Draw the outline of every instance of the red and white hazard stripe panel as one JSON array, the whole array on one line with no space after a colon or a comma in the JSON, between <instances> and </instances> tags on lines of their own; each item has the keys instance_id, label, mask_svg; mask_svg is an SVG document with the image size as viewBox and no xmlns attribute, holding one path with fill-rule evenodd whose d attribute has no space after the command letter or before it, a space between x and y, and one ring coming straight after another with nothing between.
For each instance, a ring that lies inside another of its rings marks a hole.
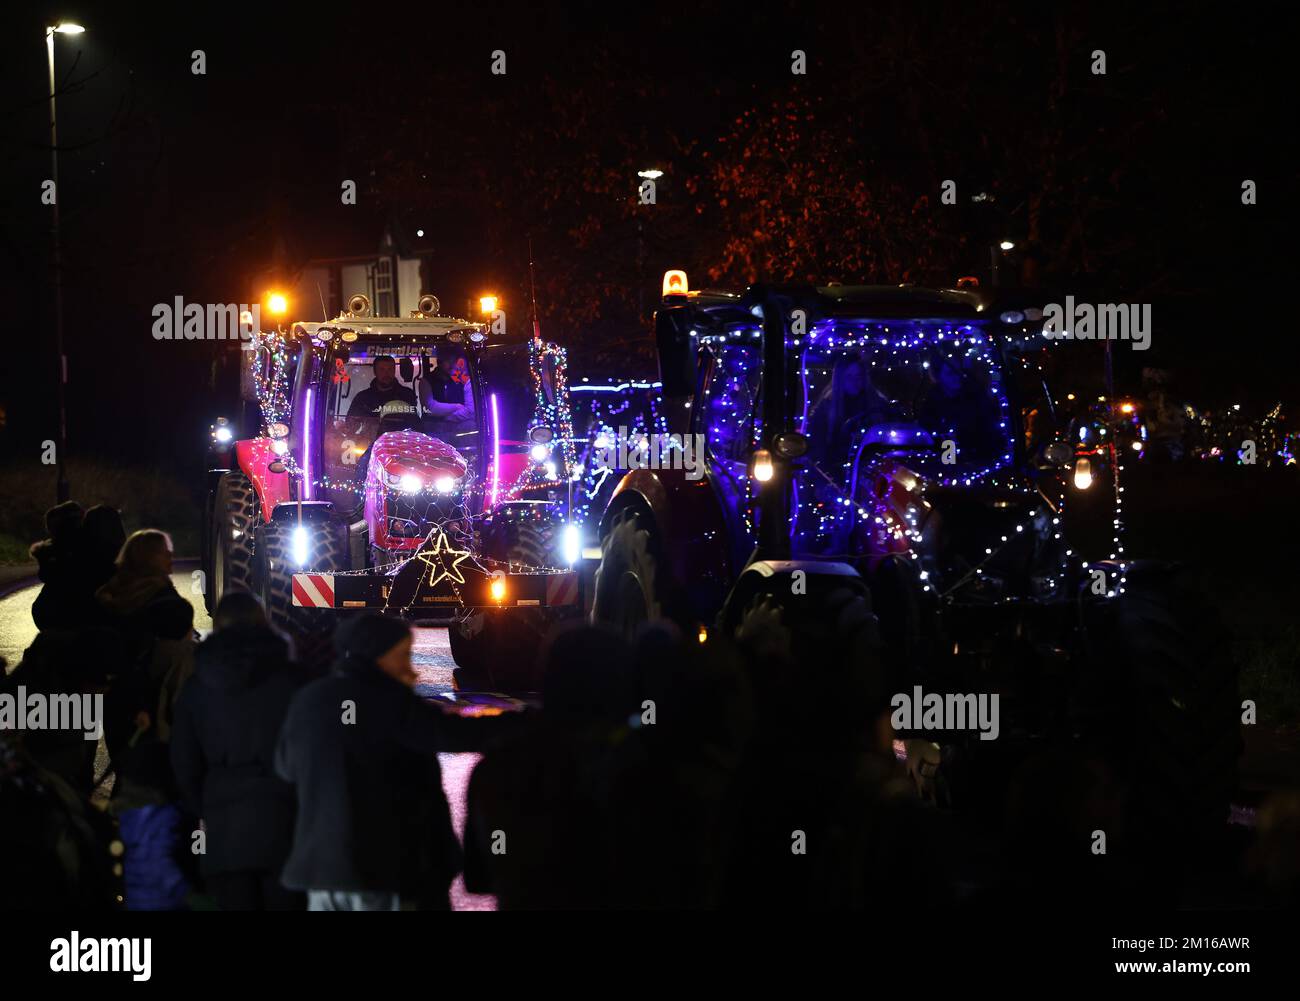
<instances>
[{"instance_id":1,"label":"red and white hazard stripe panel","mask_svg":"<svg viewBox=\"0 0 1300 1001\"><path fill-rule=\"evenodd\" d=\"M297 573L293 575L292 584L293 605L297 607L322 608L334 608L334 574Z\"/></svg>"},{"instance_id":2,"label":"red and white hazard stripe panel","mask_svg":"<svg viewBox=\"0 0 1300 1001\"><path fill-rule=\"evenodd\" d=\"M547 582L547 594L546 601L548 606L558 606L574 604L578 601L579 584L578 573L563 573L549 576Z\"/></svg>"}]
</instances>

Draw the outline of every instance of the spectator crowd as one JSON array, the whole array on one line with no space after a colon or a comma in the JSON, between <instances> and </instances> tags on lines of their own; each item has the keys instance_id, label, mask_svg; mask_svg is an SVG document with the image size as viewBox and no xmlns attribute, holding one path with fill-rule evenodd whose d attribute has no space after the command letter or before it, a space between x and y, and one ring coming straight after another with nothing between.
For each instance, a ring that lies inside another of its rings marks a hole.
<instances>
[{"instance_id":1,"label":"spectator crowd","mask_svg":"<svg viewBox=\"0 0 1300 1001\"><path fill-rule=\"evenodd\" d=\"M466 719L416 695L410 627L400 619L364 613L339 620L331 665L301 664L253 595L235 591L216 602L208 637L195 634L193 606L173 587L171 540L160 530L125 533L117 511L67 503L47 512L48 538L32 547L43 587L31 610L40 633L0 685L0 692L102 696L102 745L78 731L0 729L0 906L10 909L445 910L458 873L470 891L494 895L500 909L602 908L877 909L884 906L935 907L992 900L1103 901L1135 890L1134 872L1079 849L1093 829L1119 825L1106 780L1072 758L1041 755L1014 774L1003 809L963 815L935 807L922 756L903 754L890 724L890 691L874 616L864 595L847 587L821 597L817 617L795 623L767 599L753 603L734 636L684 637L670 625L651 624L632 637L581 623L555 632L539 650L540 708ZM469 781L463 839L456 834L440 774L439 753L474 750L482 755ZM996 833L981 840L963 821Z\"/></svg>"}]
</instances>

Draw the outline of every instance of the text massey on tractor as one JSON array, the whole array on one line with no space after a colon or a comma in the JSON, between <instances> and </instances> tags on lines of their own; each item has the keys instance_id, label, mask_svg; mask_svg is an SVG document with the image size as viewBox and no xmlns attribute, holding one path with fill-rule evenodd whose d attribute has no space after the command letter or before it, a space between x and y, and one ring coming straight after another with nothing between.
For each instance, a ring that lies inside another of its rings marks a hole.
<instances>
[{"instance_id":1,"label":"text massey on tractor","mask_svg":"<svg viewBox=\"0 0 1300 1001\"><path fill-rule=\"evenodd\" d=\"M510 671L532 663L532 657L511 657L559 615L582 612L574 532L568 531L572 451L563 350L538 338L512 343L486 325L440 315L436 297L425 295L409 317L372 317L368 298L357 294L334 321L292 323L287 333L269 332L255 336L244 354L242 393L259 404L260 434L234 441L234 464L210 471L205 556L211 602L235 588L259 594L274 625L293 636L303 657L322 658L336 616L358 608L449 623L453 656L480 683L527 689L532 679Z\"/></svg>"},{"instance_id":2,"label":"text massey on tractor","mask_svg":"<svg viewBox=\"0 0 1300 1001\"><path fill-rule=\"evenodd\" d=\"M1149 821L1140 829L1187 837L1223 823L1233 787L1239 739L1235 676L1211 608L1187 586L1177 568L1136 559L1123 548L1121 471L1127 414L1118 411L1080 441L1077 424L1048 388L1048 376L1082 349L1041 336L1041 310L989 298L977 290L929 290L907 286L752 287L742 292L687 292L684 273L669 272L654 331L671 432L703 437L706 475L693 481L674 469L633 469L622 479L601 521L603 558L596 574L593 618L630 631L646 620L672 619L688 631L733 636L757 608L777 606L787 621L816 620L848 601L869 602L878 626L880 665L891 692L998 693L1001 707L1000 737L984 742L972 731L899 731L909 742L943 745L938 792L956 805L992 803L1013 764L1048 743L1105 764L1126 788L1126 804Z\"/></svg>"}]
</instances>

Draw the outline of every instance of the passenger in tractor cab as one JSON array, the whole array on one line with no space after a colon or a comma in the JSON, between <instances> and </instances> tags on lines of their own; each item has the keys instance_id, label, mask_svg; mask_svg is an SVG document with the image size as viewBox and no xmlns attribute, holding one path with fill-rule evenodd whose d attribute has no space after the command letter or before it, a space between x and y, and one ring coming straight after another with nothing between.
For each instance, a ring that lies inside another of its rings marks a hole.
<instances>
[{"instance_id":1,"label":"passenger in tractor cab","mask_svg":"<svg viewBox=\"0 0 1300 1001\"><path fill-rule=\"evenodd\" d=\"M370 417L378 413L388 404L399 402L408 403L413 413L416 407L416 398L413 390L401 384L397 379L396 361L390 356L377 356L372 363L373 378L371 385L357 394L349 408L347 417Z\"/></svg>"},{"instance_id":2,"label":"passenger in tractor cab","mask_svg":"<svg viewBox=\"0 0 1300 1001\"><path fill-rule=\"evenodd\" d=\"M466 355L461 345L449 342L439 345L435 368L420 382L422 407L426 416L442 428L449 430L470 420L474 417L472 389L469 384L469 373Z\"/></svg>"},{"instance_id":3,"label":"passenger in tractor cab","mask_svg":"<svg viewBox=\"0 0 1300 1001\"><path fill-rule=\"evenodd\" d=\"M936 441L952 440L968 459L983 464L994 459L1006 449L1007 439L998 433L998 412L990 394L990 384L987 374L959 359L943 354L933 360L928 370L932 381L917 411L917 422L935 437Z\"/></svg>"}]
</instances>

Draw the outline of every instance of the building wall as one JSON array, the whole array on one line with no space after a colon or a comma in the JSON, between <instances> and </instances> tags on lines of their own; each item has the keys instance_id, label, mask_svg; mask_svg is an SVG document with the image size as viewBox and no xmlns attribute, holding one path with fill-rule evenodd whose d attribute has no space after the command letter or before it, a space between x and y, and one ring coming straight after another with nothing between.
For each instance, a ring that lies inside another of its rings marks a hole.
<instances>
[{"instance_id":1,"label":"building wall","mask_svg":"<svg viewBox=\"0 0 1300 1001\"><path fill-rule=\"evenodd\" d=\"M321 321L332 318L324 313L329 308L330 288L330 267L325 264L308 266L301 271L293 288L289 290L291 320ZM322 309L322 295L326 306Z\"/></svg>"},{"instance_id":2,"label":"building wall","mask_svg":"<svg viewBox=\"0 0 1300 1001\"><path fill-rule=\"evenodd\" d=\"M348 299L353 295L359 293L369 296L373 299L373 291L370 287L368 276L368 269L365 263L349 264L340 266L340 286L342 301L345 307Z\"/></svg>"},{"instance_id":3,"label":"building wall","mask_svg":"<svg viewBox=\"0 0 1300 1001\"><path fill-rule=\"evenodd\" d=\"M410 311L417 309L419 297L425 290L421 288L421 261L417 258L398 258L398 278L399 316L408 316Z\"/></svg>"},{"instance_id":4,"label":"building wall","mask_svg":"<svg viewBox=\"0 0 1300 1001\"><path fill-rule=\"evenodd\" d=\"M250 302L262 302L271 289L282 289L289 298L289 315L285 321L322 321L332 319L345 309L348 298L357 293L368 295L376 309L379 304L370 276L381 258L377 254L374 260L344 263L326 260L311 262L304 266L287 287L269 274L261 274L254 278ZM419 296L423 293L420 258L396 258L394 312L399 316L406 316L418 306ZM263 322L272 321L264 305Z\"/></svg>"}]
</instances>

